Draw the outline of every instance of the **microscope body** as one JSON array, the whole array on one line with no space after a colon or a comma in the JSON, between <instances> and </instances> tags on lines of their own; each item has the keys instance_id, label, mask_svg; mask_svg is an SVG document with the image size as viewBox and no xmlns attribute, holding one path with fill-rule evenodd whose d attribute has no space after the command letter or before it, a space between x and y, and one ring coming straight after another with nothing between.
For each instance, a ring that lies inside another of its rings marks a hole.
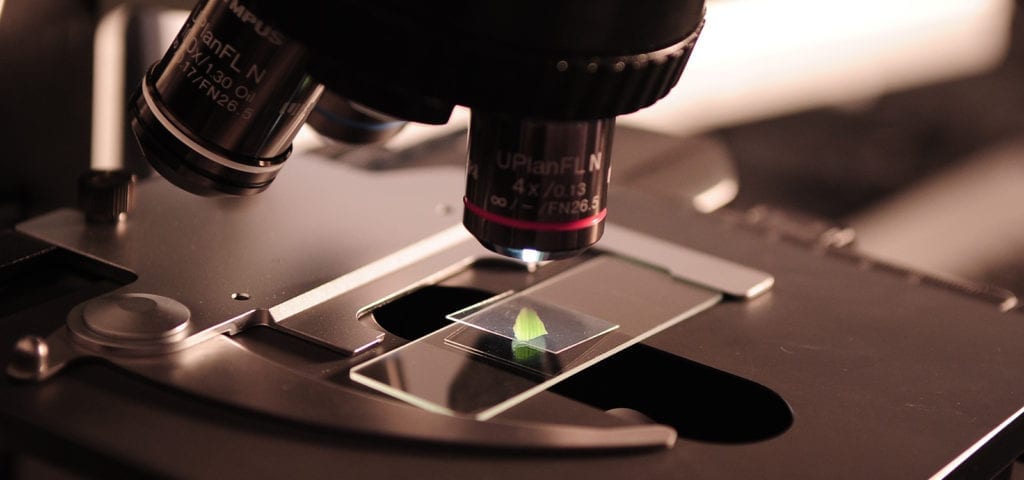
<instances>
[{"instance_id":1,"label":"microscope body","mask_svg":"<svg viewBox=\"0 0 1024 480\"><path fill-rule=\"evenodd\" d=\"M577 256L599 240L606 215L615 116L647 107L665 95L677 83L703 24L704 1L636 2L505 2L480 5L455 0L419 6L388 2L305 2L282 7L278 2L209 0L199 2L166 55L149 70L132 102L133 128L152 165L171 181L194 193L252 195L268 188L290 153L291 141L311 114L314 126L347 142L378 141L399 129L402 121L445 123L456 104L471 108L464 224L487 248L510 257L538 261Z\"/></svg>"},{"instance_id":2,"label":"microscope body","mask_svg":"<svg viewBox=\"0 0 1024 480\"><path fill-rule=\"evenodd\" d=\"M71 208L32 218L0 237L0 280L7 280L0 326L5 374L0 386L0 470L19 477L22 461L93 476L416 477L430 471L449 478L596 478L992 477L1007 470L1022 449L1024 399L1017 385L1024 322L989 295L864 257L805 229L758 223L727 209L707 215L662 179L690 175L727 156L717 144L615 127L614 117L655 102L675 84L703 21L703 2L355 2L200 0L168 53L149 70L130 106L137 137L160 176L139 182L136 209L117 223L97 223ZM404 168L365 169L313 152L296 153L279 179L293 136L303 122L352 142L380 142L411 122L443 123L457 104L472 110L471 131L392 154ZM545 342L467 320L475 312L522 312L532 306ZM607 183L614 132L617 181ZM702 192L720 184L723 175L709 175Z\"/></svg>"}]
</instances>

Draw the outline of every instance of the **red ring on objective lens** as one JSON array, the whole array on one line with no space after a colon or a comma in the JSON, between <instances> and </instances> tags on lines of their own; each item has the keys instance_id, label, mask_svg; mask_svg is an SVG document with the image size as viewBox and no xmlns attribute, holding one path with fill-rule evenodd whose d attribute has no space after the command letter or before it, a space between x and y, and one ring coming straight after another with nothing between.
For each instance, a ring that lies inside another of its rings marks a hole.
<instances>
[{"instance_id":1,"label":"red ring on objective lens","mask_svg":"<svg viewBox=\"0 0 1024 480\"><path fill-rule=\"evenodd\" d=\"M507 227L519 229L539 231L551 231L562 232L580 230L599 224L607 216L607 208L603 209L595 215L581 219L565 222L541 222L516 219L497 214L487 211L469 201L468 197L464 197L464 205L469 211L485 220Z\"/></svg>"}]
</instances>

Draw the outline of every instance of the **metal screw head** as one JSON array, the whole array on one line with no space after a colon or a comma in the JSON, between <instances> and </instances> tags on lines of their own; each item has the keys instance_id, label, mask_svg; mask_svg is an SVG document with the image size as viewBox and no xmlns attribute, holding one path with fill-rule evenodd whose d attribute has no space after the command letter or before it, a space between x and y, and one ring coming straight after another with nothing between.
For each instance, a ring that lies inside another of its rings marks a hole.
<instances>
[{"instance_id":1,"label":"metal screw head","mask_svg":"<svg viewBox=\"0 0 1024 480\"><path fill-rule=\"evenodd\" d=\"M49 346L44 338L33 335L28 335L19 339L15 346L6 370L7 374L13 378L26 381L39 379L49 364L50 353Z\"/></svg>"}]
</instances>

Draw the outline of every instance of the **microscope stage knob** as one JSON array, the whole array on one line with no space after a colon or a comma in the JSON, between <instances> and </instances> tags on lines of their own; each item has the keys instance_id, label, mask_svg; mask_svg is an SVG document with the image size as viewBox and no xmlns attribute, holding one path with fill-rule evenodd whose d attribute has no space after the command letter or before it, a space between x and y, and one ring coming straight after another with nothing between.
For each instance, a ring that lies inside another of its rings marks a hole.
<instances>
[{"instance_id":1,"label":"microscope stage knob","mask_svg":"<svg viewBox=\"0 0 1024 480\"><path fill-rule=\"evenodd\" d=\"M116 223L124 219L131 210L134 203L135 175L119 170L107 171L91 170L79 177L78 190L78 204L85 214L87 221L91 223Z\"/></svg>"}]
</instances>

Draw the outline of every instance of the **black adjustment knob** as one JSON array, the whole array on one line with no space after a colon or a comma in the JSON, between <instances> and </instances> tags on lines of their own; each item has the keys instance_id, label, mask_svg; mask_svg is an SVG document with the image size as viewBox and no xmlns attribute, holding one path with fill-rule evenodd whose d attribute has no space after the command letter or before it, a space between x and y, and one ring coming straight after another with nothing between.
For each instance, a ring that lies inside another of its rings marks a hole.
<instances>
[{"instance_id":1,"label":"black adjustment knob","mask_svg":"<svg viewBox=\"0 0 1024 480\"><path fill-rule=\"evenodd\" d=\"M108 171L92 170L80 176L78 186L78 206L85 214L87 221L93 223L116 223L125 218L133 207L136 176L127 172L119 170Z\"/></svg>"}]
</instances>

